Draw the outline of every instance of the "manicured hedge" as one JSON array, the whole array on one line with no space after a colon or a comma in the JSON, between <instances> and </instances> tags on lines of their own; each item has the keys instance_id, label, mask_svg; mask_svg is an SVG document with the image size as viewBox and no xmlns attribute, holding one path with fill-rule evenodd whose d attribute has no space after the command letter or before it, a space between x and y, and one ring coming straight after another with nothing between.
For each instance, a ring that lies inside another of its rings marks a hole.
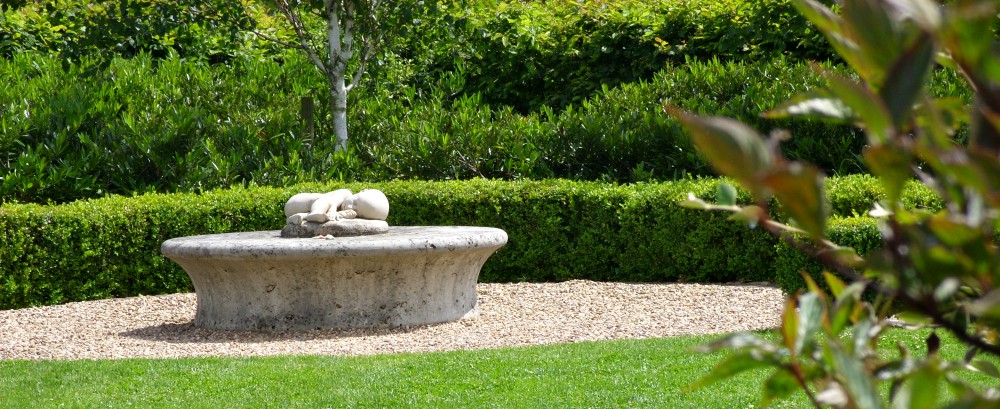
<instances>
[{"instance_id":1,"label":"manicured hedge","mask_svg":"<svg viewBox=\"0 0 1000 409\"><path fill-rule=\"evenodd\" d=\"M776 284L785 292L790 294L806 288L806 283L802 276L802 272L807 273L818 284L826 289L825 280L822 274L825 269L824 265L818 261L809 258L806 254L782 242L774 247L774 264L772 281ZM831 218L828 227L828 234L831 241L839 245L854 248L857 253L862 256L881 248L882 240L877 224L877 220L870 217L859 216L853 217Z\"/></svg>"},{"instance_id":2,"label":"manicured hedge","mask_svg":"<svg viewBox=\"0 0 1000 409\"><path fill-rule=\"evenodd\" d=\"M829 220L828 229L830 241L842 246L852 247L861 256L881 248L882 238L875 218L865 216L876 202L885 198L877 179L867 174L827 179L825 186L831 209L835 216ZM807 286L800 272L807 272L820 286L825 287L825 281L822 276L824 269L822 263L811 259L800 251L783 243L779 243L775 248L773 279L785 292L792 293ZM918 181L908 181L901 201L906 208L927 210L935 213L943 209L943 202L940 196L929 187Z\"/></svg>"},{"instance_id":3,"label":"manicured hedge","mask_svg":"<svg viewBox=\"0 0 1000 409\"><path fill-rule=\"evenodd\" d=\"M684 209L677 204L690 192L711 201L719 180L707 179L627 185L557 180L512 182L478 179L442 182L404 181L367 184L306 184L285 188L254 187L212 191L201 195L183 194L120 196L49 206L30 204L0 206L0 274L0 308L13 308L102 298L191 291L190 280L180 268L159 254L160 243L172 237L211 233L279 229L283 224L283 203L294 193L324 191L345 187L355 190L375 187L386 192L392 206L389 218L390 225L476 225L503 228L509 235L509 243L487 262L480 277L483 282L552 281L575 279L630 281L689 281L700 282L773 281L792 291L795 283L786 277L809 263L784 250L779 242L764 232L727 220L727 215ZM877 233L866 216L833 223L831 237L867 251L877 242ZM873 180L858 178L843 184L872 184ZM740 193L740 201L748 201L747 193Z\"/></svg>"}]
</instances>

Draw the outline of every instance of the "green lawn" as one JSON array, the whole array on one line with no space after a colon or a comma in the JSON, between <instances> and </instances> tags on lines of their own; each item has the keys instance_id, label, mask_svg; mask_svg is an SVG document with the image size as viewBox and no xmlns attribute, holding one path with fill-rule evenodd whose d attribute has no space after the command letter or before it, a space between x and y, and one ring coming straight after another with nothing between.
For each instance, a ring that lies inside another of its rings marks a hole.
<instances>
[{"instance_id":1,"label":"green lawn","mask_svg":"<svg viewBox=\"0 0 1000 409\"><path fill-rule=\"evenodd\" d=\"M230 407L318 408L329 407L489 407L544 408L585 407L755 408L766 372L756 372L688 393L682 390L705 374L724 354L701 354L689 352L691 347L719 338L713 335L662 339L601 342L495 350L354 357L301 356L254 358L163 359L66 361L0 361L0 407L160 407L211 408ZM782 401L772 407L805 407L806 401L799 393L793 401ZM914 348L920 345L920 338L896 332L893 336ZM944 352L953 357L962 355L961 347L946 341Z\"/></svg>"}]
</instances>

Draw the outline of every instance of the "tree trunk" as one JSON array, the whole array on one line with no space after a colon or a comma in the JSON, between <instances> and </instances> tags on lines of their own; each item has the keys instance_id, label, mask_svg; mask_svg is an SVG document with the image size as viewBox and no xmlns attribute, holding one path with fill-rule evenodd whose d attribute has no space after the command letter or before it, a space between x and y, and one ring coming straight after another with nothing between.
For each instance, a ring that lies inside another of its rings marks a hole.
<instances>
[{"instance_id":1,"label":"tree trunk","mask_svg":"<svg viewBox=\"0 0 1000 409\"><path fill-rule=\"evenodd\" d=\"M339 151L346 148L348 138L347 119L347 95L344 76L342 74L330 79L331 84L331 103L333 114L333 119L334 133L337 140L335 150Z\"/></svg>"},{"instance_id":2,"label":"tree trunk","mask_svg":"<svg viewBox=\"0 0 1000 409\"><path fill-rule=\"evenodd\" d=\"M347 94L349 90L345 80L347 67L347 63L353 56L354 7L353 0L326 0L327 18L327 36L330 59L330 64L327 77L331 88L331 104L333 112L334 132L337 139L336 150L340 151L346 148L348 138L347 119Z\"/></svg>"}]
</instances>

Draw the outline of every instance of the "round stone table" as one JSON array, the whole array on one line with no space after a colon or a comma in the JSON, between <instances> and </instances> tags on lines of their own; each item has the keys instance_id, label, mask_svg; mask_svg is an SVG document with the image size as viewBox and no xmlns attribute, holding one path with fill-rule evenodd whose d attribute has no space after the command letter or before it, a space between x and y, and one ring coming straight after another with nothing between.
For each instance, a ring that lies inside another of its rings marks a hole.
<instances>
[{"instance_id":1,"label":"round stone table","mask_svg":"<svg viewBox=\"0 0 1000 409\"><path fill-rule=\"evenodd\" d=\"M507 233L497 228L451 226L394 226L385 234L325 239L280 237L280 230L191 236L171 239L162 244L161 253L177 263L190 275L197 297L196 327L242 330L291 330L333 328L368 328L406 326L439 323L476 315L476 286L481 267L490 256L507 242Z\"/></svg>"}]
</instances>

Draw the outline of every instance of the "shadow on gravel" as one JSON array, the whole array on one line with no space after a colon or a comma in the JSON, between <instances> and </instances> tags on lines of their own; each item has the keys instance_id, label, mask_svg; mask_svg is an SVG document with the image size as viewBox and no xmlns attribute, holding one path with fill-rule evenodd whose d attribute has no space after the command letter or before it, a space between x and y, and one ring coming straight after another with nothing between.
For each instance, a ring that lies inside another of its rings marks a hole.
<instances>
[{"instance_id":1,"label":"shadow on gravel","mask_svg":"<svg viewBox=\"0 0 1000 409\"><path fill-rule=\"evenodd\" d=\"M263 343L279 341L300 341L342 339L404 334L418 330L433 327L441 324L407 327L368 329L329 329L307 330L263 331L233 330L220 330L197 328L193 321L185 323L168 323L131 330L118 333L119 336L150 341L174 343L221 343L230 342L253 343Z\"/></svg>"}]
</instances>

